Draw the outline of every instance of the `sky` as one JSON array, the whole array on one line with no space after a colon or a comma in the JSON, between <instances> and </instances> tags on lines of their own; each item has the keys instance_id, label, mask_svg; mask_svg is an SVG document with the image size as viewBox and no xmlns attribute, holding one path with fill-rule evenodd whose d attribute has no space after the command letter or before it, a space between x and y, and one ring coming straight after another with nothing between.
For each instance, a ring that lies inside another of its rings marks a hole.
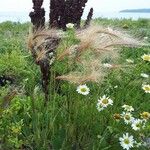
<instances>
[{"instance_id":1,"label":"sky","mask_svg":"<svg viewBox=\"0 0 150 150\"><path fill-rule=\"evenodd\" d=\"M93 7L96 13L97 12L108 12L119 11L124 9L139 8L150 8L150 0L88 0L87 6L86 7L86 11L89 10L90 7ZM30 12L28 11L32 10L32 0L0 0L0 12L6 12L10 11L21 12ZM49 1L51 0L44 0L44 4L43 5L46 9L47 12L49 9Z\"/></svg>"}]
</instances>

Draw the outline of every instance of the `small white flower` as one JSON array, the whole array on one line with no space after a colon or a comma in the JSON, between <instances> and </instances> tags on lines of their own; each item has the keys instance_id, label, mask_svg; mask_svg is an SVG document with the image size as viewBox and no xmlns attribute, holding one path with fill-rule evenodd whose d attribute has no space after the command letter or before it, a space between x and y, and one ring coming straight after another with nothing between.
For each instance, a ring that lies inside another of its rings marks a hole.
<instances>
[{"instance_id":1,"label":"small white flower","mask_svg":"<svg viewBox=\"0 0 150 150\"><path fill-rule=\"evenodd\" d=\"M121 115L124 120L124 121L126 124L133 123L131 122L135 119L132 117L132 114L128 112L123 112Z\"/></svg>"},{"instance_id":2,"label":"small white flower","mask_svg":"<svg viewBox=\"0 0 150 150\"><path fill-rule=\"evenodd\" d=\"M50 52L49 55L49 57L53 57L54 53L55 52Z\"/></svg>"},{"instance_id":3,"label":"small white flower","mask_svg":"<svg viewBox=\"0 0 150 150\"><path fill-rule=\"evenodd\" d=\"M99 99L98 101L101 105L103 107L107 107L109 105L113 105L113 101L108 97L107 98L105 94L104 96Z\"/></svg>"},{"instance_id":4,"label":"small white flower","mask_svg":"<svg viewBox=\"0 0 150 150\"><path fill-rule=\"evenodd\" d=\"M98 140L99 139L103 137L101 135L97 135Z\"/></svg>"},{"instance_id":5,"label":"small white flower","mask_svg":"<svg viewBox=\"0 0 150 150\"><path fill-rule=\"evenodd\" d=\"M141 58L145 61L150 61L150 54L144 54Z\"/></svg>"},{"instance_id":6,"label":"small white flower","mask_svg":"<svg viewBox=\"0 0 150 150\"><path fill-rule=\"evenodd\" d=\"M139 148L140 147L142 146L142 142L136 142L135 140L135 147Z\"/></svg>"},{"instance_id":7,"label":"small white flower","mask_svg":"<svg viewBox=\"0 0 150 150\"><path fill-rule=\"evenodd\" d=\"M141 73L141 77L145 78L149 78L149 75L144 73Z\"/></svg>"},{"instance_id":8,"label":"small white flower","mask_svg":"<svg viewBox=\"0 0 150 150\"><path fill-rule=\"evenodd\" d=\"M105 63L102 65L106 68L112 68L113 66L112 65L108 63Z\"/></svg>"},{"instance_id":9,"label":"small white flower","mask_svg":"<svg viewBox=\"0 0 150 150\"><path fill-rule=\"evenodd\" d=\"M121 107L125 109L123 110L130 112L134 111L134 108L132 106L126 105L124 105Z\"/></svg>"},{"instance_id":10,"label":"small white flower","mask_svg":"<svg viewBox=\"0 0 150 150\"><path fill-rule=\"evenodd\" d=\"M85 85L87 84L83 85L80 85L78 86L76 91L80 94L84 95L88 95L90 91L90 89Z\"/></svg>"},{"instance_id":11,"label":"small white flower","mask_svg":"<svg viewBox=\"0 0 150 150\"><path fill-rule=\"evenodd\" d=\"M73 29L74 28L74 24L73 23L70 23L66 24L66 27L69 29Z\"/></svg>"},{"instance_id":12,"label":"small white flower","mask_svg":"<svg viewBox=\"0 0 150 150\"><path fill-rule=\"evenodd\" d=\"M134 63L134 60L128 59L125 60L129 63Z\"/></svg>"},{"instance_id":13,"label":"small white flower","mask_svg":"<svg viewBox=\"0 0 150 150\"><path fill-rule=\"evenodd\" d=\"M54 57L53 56L50 60L49 64L52 65L56 58Z\"/></svg>"},{"instance_id":14,"label":"small white flower","mask_svg":"<svg viewBox=\"0 0 150 150\"><path fill-rule=\"evenodd\" d=\"M24 79L24 81L26 82L30 79L28 78Z\"/></svg>"},{"instance_id":15,"label":"small white flower","mask_svg":"<svg viewBox=\"0 0 150 150\"><path fill-rule=\"evenodd\" d=\"M147 40L148 38L149 37L144 37L144 40Z\"/></svg>"},{"instance_id":16,"label":"small white flower","mask_svg":"<svg viewBox=\"0 0 150 150\"><path fill-rule=\"evenodd\" d=\"M117 87L118 89L118 85L117 85L113 87L116 89Z\"/></svg>"},{"instance_id":17,"label":"small white flower","mask_svg":"<svg viewBox=\"0 0 150 150\"><path fill-rule=\"evenodd\" d=\"M131 126L132 128L132 129L136 131L141 129L144 128L144 124L143 120L139 119L134 119Z\"/></svg>"},{"instance_id":18,"label":"small white flower","mask_svg":"<svg viewBox=\"0 0 150 150\"><path fill-rule=\"evenodd\" d=\"M98 111L101 111L105 108L109 106L107 105L113 105L113 101L108 97L106 97L105 95L99 99L98 100L97 107Z\"/></svg>"},{"instance_id":19,"label":"small white flower","mask_svg":"<svg viewBox=\"0 0 150 150\"><path fill-rule=\"evenodd\" d=\"M144 93L150 93L150 85L148 84L146 85L142 85L142 89L146 92Z\"/></svg>"},{"instance_id":20,"label":"small white flower","mask_svg":"<svg viewBox=\"0 0 150 150\"><path fill-rule=\"evenodd\" d=\"M133 138L133 136L129 136L129 134L127 133L122 135L124 136L119 138L120 144L124 150L125 149L128 150L133 147L134 142L135 142Z\"/></svg>"}]
</instances>

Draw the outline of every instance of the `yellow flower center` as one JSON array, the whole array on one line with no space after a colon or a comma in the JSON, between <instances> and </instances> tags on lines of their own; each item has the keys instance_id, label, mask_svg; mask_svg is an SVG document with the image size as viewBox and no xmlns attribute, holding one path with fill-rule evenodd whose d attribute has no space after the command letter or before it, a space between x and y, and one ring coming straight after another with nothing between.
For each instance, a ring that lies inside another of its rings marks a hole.
<instances>
[{"instance_id":1,"label":"yellow flower center","mask_svg":"<svg viewBox=\"0 0 150 150\"><path fill-rule=\"evenodd\" d=\"M109 103L108 99L103 99L102 102L104 104L108 104Z\"/></svg>"},{"instance_id":2,"label":"yellow flower center","mask_svg":"<svg viewBox=\"0 0 150 150\"><path fill-rule=\"evenodd\" d=\"M150 113L148 112L143 112L141 115L141 117L145 119L149 119L150 117Z\"/></svg>"},{"instance_id":3,"label":"yellow flower center","mask_svg":"<svg viewBox=\"0 0 150 150\"><path fill-rule=\"evenodd\" d=\"M142 127L141 126L141 123L137 123L136 126L138 128Z\"/></svg>"},{"instance_id":4,"label":"yellow flower center","mask_svg":"<svg viewBox=\"0 0 150 150\"><path fill-rule=\"evenodd\" d=\"M81 88L81 92L86 92L88 90L85 88Z\"/></svg>"},{"instance_id":5,"label":"yellow flower center","mask_svg":"<svg viewBox=\"0 0 150 150\"><path fill-rule=\"evenodd\" d=\"M124 139L124 143L127 144L131 143L130 142L129 139Z\"/></svg>"},{"instance_id":6,"label":"yellow flower center","mask_svg":"<svg viewBox=\"0 0 150 150\"><path fill-rule=\"evenodd\" d=\"M120 114L114 114L113 118L114 116L114 119L118 120L122 118L121 117Z\"/></svg>"},{"instance_id":7,"label":"yellow flower center","mask_svg":"<svg viewBox=\"0 0 150 150\"><path fill-rule=\"evenodd\" d=\"M146 55L142 58L145 60L150 61L150 56L148 55Z\"/></svg>"},{"instance_id":8,"label":"yellow flower center","mask_svg":"<svg viewBox=\"0 0 150 150\"><path fill-rule=\"evenodd\" d=\"M150 87L146 86L148 87L144 87L145 92L146 91L150 91Z\"/></svg>"},{"instance_id":9,"label":"yellow flower center","mask_svg":"<svg viewBox=\"0 0 150 150\"><path fill-rule=\"evenodd\" d=\"M130 120L130 116L129 115L125 115L125 119L128 120Z\"/></svg>"}]
</instances>

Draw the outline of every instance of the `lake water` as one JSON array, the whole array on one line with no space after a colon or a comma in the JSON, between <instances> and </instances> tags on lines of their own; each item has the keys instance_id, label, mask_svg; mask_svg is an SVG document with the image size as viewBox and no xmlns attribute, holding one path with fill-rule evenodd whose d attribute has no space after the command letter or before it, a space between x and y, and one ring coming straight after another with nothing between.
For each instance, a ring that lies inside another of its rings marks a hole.
<instances>
[{"instance_id":1,"label":"lake water","mask_svg":"<svg viewBox=\"0 0 150 150\"><path fill-rule=\"evenodd\" d=\"M132 18L130 19L137 20L139 18L146 18L150 19L150 13L126 13L110 12L105 12L107 13L99 12L95 12L94 14L94 18L100 17L107 18L116 18L121 19L125 18L127 19ZM23 23L24 22L30 21L30 19L28 15L29 15L29 12L0 12L0 22L8 21L19 22ZM48 20L48 15L47 13L46 19ZM83 19L87 18L86 17L84 14ZM87 14L86 12L85 14Z\"/></svg>"}]
</instances>

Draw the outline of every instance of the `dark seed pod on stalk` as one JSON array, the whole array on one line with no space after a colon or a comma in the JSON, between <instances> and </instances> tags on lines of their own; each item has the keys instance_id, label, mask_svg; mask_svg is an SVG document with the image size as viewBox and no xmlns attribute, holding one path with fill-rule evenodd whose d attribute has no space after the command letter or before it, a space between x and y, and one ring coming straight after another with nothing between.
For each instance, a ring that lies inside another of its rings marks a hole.
<instances>
[{"instance_id":1,"label":"dark seed pod on stalk","mask_svg":"<svg viewBox=\"0 0 150 150\"><path fill-rule=\"evenodd\" d=\"M50 0L50 4L49 23L49 27L61 28L64 29L66 28L66 24L71 23L75 24L76 29L77 28L80 28L81 18L82 17L85 6L88 0ZM40 28L44 27L45 21L45 12L44 8L41 8L44 0L32 0L33 4L33 7L34 11L29 13L29 15L34 26L35 31L36 30L40 27ZM93 9L91 9L87 19L86 25L87 23L88 25L92 17L93 11Z\"/></svg>"},{"instance_id":2,"label":"dark seed pod on stalk","mask_svg":"<svg viewBox=\"0 0 150 150\"><path fill-rule=\"evenodd\" d=\"M74 18L73 23L77 26L75 27L80 28L81 17L82 17L85 7L85 3L86 4L88 0L73 0L73 4L72 8L73 12L72 17Z\"/></svg>"},{"instance_id":3,"label":"dark seed pod on stalk","mask_svg":"<svg viewBox=\"0 0 150 150\"><path fill-rule=\"evenodd\" d=\"M52 27L61 28L61 24L63 24L62 17L63 19L65 4L65 0L51 0L50 3L50 8L49 19L50 17L49 23L49 27Z\"/></svg>"},{"instance_id":4,"label":"dark seed pod on stalk","mask_svg":"<svg viewBox=\"0 0 150 150\"><path fill-rule=\"evenodd\" d=\"M30 12L29 16L30 16L32 24L33 22L34 28L35 30L39 28L40 28L44 27L45 23L45 12L44 8L41 8L43 3L43 0L32 0L33 4L33 7L34 11Z\"/></svg>"},{"instance_id":5,"label":"dark seed pod on stalk","mask_svg":"<svg viewBox=\"0 0 150 150\"><path fill-rule=\"evenodd\" d=\"M77 28L80 28L81 17L82 17L85 6L88 0L50 0L50 11L49 18L50 16L49 26L52 27L60 28L64 29L66 28L66 24L71 23L75 24L76 29Z\"/></svg>"},{"instance_id":6,"label":"dark seed pod on stalk","mask_svg":"<svg viewBox=\"0 0 150 150\"><path fill-rule=\"evenodd\" d=\"M89 26L92 19L93 13L93 8L91 8L88 14L86 21L85 20L84 28L87 28Z\"/></svg>"}]
</instances>

